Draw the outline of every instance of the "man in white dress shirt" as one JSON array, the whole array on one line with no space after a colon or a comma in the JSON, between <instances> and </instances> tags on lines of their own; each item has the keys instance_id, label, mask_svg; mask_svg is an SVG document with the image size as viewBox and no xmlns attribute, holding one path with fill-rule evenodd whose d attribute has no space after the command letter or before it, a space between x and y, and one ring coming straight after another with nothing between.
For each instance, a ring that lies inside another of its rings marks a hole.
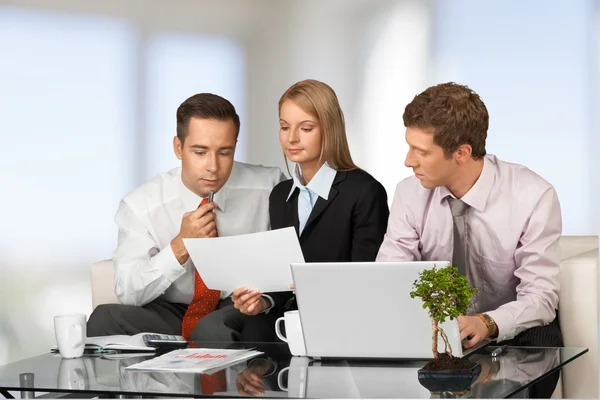
<instances>
[{"instance_id":1,"label":"man in white dress shirt","mask_svg":"<svg viewBox=\"0 0 600 400\"><path fill-rule=\"evenodd\" d=\"M90 317L87 327L88 336L151 332L182 335L182 322L195 293L195 268L183 243L182 238L201 238L237 235L269 230L269 196L273 187L285 178L279 168L245 164L233 161L240 124L239 118L232 103L214 94L202 93L189 98L177 109L177 134L173 140L174 152L181 163L180 167L159 175L137 188L122 199L115 217L119 229L118 246L113 256L115 271L115 292L121 304L102 305L97 307ZM218 305L211 315L211 324L196 325L189 328L187 336L197 340L240 340L245 319L253 317L241 313L233 307L229 293L216 293ZM267 297L260 298L267 313L274 303ZM199 206L211 191L215 193L214 202Z\"/></svg>"}]
</instances>

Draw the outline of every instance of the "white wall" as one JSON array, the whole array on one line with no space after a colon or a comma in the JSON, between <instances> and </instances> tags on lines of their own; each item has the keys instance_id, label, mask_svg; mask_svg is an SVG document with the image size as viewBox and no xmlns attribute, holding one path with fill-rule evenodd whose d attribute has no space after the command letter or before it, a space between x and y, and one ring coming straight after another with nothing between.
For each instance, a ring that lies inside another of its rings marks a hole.
<instances>
[{"instance_id":1,"label":"white wall","mask_svg":"<svg viewBox=\"0 0 600 400\"><path fill-rule=\"evenodd\" d=\"M508 161L524 164L551 182L557 190L563 213L563 233L568 234L597 234L600 230L598 200L598 132L595 118L598 109L594 99L598 90L592 83L597 73L594 64L594 55L595 0L566 1L546 0L519 2L465 0L461 1L439 0L435 2L434 47L432 54L433 82L454 81L466 84L480 94L490 113L490 126L487 145L488 152Z\"/></svg>"},{"instance_id":2,"label":"white wall","mask_svg":"<svg viewBox=\"0 0 600 400\"><path fill-rule=\"evenodd\" d=\"M288 2L274 13L269 2L268 28L256 33L248 45L248 94L252 100L248 102L249 125L248 160L255 163L264 163L286 168L277 137L278 128L277 103L282 93L292 84L300 80L310 78L325 81L335 90L345 115L349 143L355 162L376 177L387 188L390 204L397 182L412 172L403 166L406 147L401 117L404 106L426 85L428 65L429 15L428 1L410 0L347 1L343 0L304 0L300 2Z\"/></svg>"},{"instance_id":3,"label":"white wall","mask_svg":"<svg viewBox=\"0 0 600 400\"><path fill-rule=\"evenodd\" d=\"M2 206L0 210L0 270L2 274L0 312L0 336L7 337L11 345L0 343L0 363L30 351L42 350L29 345L39 334L46 350L55 314L89 309L89 285L85 283L87 271L81 267L90 261L109 255L116 243L112 218L120 197L133 183L134 169L128 160L135 147L131 133L135 124L126 114L133 97L131 66L135 33L127 23L120 20L93 16L77 16L61 13L0 9L0 74L2 78L0 90L0 173L2 185Z\"/></svg>"},{"instance_id":4,"label":"white wall","mask_svg":"<svg viewBox=\"0 0 600 400\"><path fill-rule=\"evenodd\" d=\"M595 117L593 121L591 138L592 138L589 150L593 163L590 168L594 179L590 182L592 189L591 203L594 211L590 217L592 221L595 232L600 233L600 200L600 159L598 155L600 148L600 111L600 77L600 1L596 0L595 5L595 10L591 14L594 19L594 23L589 27L589 35L591 38L588 43L590 49L588 61L593 69L589 77L589 83L593 90L590 96L589 112Z\"/></svg>"},{"instance_id":5,"label":"white wall","mask_svg":"<svg viewBox=\"0 0 600 400\"><path fill-rule=\"evenodd\" d=\"M352 144L352 150L359 149L358 159L384 186L388 194L388 201L391 205L397 182L413 174L412 169L403 166L408 148L404 136L402 114L406 105L427 86L430 48L430 8L427 2L416 2L396 2L381 10L380 14L369 22L369 28L362 40L363 71L360 80L361 91L359 95L359 118L357 126L350 127L357 133Z\"/></svg>"}]
</instances>

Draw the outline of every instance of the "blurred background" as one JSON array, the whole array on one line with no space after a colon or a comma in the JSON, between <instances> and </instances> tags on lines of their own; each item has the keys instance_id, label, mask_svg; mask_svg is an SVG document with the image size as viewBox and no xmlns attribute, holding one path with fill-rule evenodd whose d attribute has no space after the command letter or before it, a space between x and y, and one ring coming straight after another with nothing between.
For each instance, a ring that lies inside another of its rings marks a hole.
<instances>
[{"instance_id":1,"label":"blurred background","mask_svg":"<svg viewBox=\"0 0 600 400\"><path fill-rule=\"evenodd\" d=\"M531 0L524 2L463 0L185 0L0 0L0 171L2 200L0 210L0 364L45 352L54 344L53 315L75 312L91 313L90 264L111 257L116 243L116 228L113 219L120 197L155 174L178 166L171 147L177 105L196 92L214 92L232 100L242 119L242 129L236 158L241 161L285 167L278 140L277 102L282 93L294 82L313 77L334 87L345 113L352 155L357 163L385 184L391 204L396 183L412 173L402 165L407 149L401 115L405 106L417 93L434 84L450 80L466 84L481 95L491 115L487 151L507 161L525 164L555 185L562 205L564 234L599 234L600 228L599 49L600 17L598 0Z\"/></svg>"}]
</instances>

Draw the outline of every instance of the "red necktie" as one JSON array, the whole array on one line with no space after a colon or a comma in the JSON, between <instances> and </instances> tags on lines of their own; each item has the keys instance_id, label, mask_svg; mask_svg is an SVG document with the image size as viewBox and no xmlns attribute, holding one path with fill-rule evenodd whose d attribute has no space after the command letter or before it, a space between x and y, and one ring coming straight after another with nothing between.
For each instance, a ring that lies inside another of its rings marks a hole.
<instances>
[{"instance_id":1,"label":"red necktie","mask_svg":"<svg viewBox=\"0 0 600 400\"><path fill-rule=\"evenodd\" d=\"M189 340L191 333L199 320L211 312L215 310L220 300L220 290L212 290L207 287L200 276L197 270L195 270L195 274L194 295L182 320L182 336ZM201 206L208 203L208 199L203 199L199 206Z\"/></svg>"},{"instance_id":2,"label":"red necktie","mask_svg":"<svg viewBox=\"0 0 600 400\"><path fill-rule=\"evenodd\" d=\"M226 378L225 369L223 369L214 373L210 375L206 374L199 374L200 379L201 387L203 394L213 394L219 392L225 392L227 389L227 382ZM197 343L191 342L189 346L190 348L198 347Z\"/></svg>"},{"instance_id":3,"label":"red necktie","mask_svg":"<svg viewBox=\"0 0 600 400\"><path fill-rule=\"evenodd\" d=\"M195 270L194 296L187 309L182 322L182 336L189 340L191 334L195 326L199 320L211 312L215 310L220 300L220 290L212 290L207 287L200 276L197 270ZM201 374L200 379L203 394L212 394L216 392L222 392L226 391L226 381L225 370L221 370L211 375ZM201 201L199 207L209 202L206 198ZM196 347L193 343L189 347Z\"/></svg>"},{"instance_id":4,"label":"red necktie","mask_svg":"<svg viewBox=\"0 0 600 400\"><path fill-rule=\"evenodd\" d=\"M221 370L211 375L203 374L200 375L200 379L202 391L203 394L208 394L221 393L227 391L227 384L226 379L225 370Z\"/></svg>"}]
</instances>

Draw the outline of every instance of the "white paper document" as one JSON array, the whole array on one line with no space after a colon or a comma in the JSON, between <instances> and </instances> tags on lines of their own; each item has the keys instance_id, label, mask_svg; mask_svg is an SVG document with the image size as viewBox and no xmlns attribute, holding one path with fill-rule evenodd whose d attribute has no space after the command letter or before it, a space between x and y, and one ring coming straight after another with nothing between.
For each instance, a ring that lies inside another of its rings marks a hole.
<instances>
[{"instance_id":1,"label":"white paper document","mask_svg":"<svg viewBox=\"0 0 600 400\"><path fill-rule=\"evenodd\" d=\"M143 361L125 368L127 370L160 371L200 373L204 373L211 374L217 371L257 356L264 353L255 350L209 349L200 348L196 349L187 349L175 350L155 358Z\"/></svg>"},{"instance_id":2,"label":"white paper document","mask_svg":"<svg viewBox=\"0 0 600 400\"><path fill-rule=\"evenodd\" d=\"M182 239L197 270L208 288L230 292L240 287L247 287L264 292L290 291L289 286L293 283L290 265L292 263L305 262L296 233L293 227L249 234L225 237L196 239L194 238Z\"/></svg>"}]
</instances>

